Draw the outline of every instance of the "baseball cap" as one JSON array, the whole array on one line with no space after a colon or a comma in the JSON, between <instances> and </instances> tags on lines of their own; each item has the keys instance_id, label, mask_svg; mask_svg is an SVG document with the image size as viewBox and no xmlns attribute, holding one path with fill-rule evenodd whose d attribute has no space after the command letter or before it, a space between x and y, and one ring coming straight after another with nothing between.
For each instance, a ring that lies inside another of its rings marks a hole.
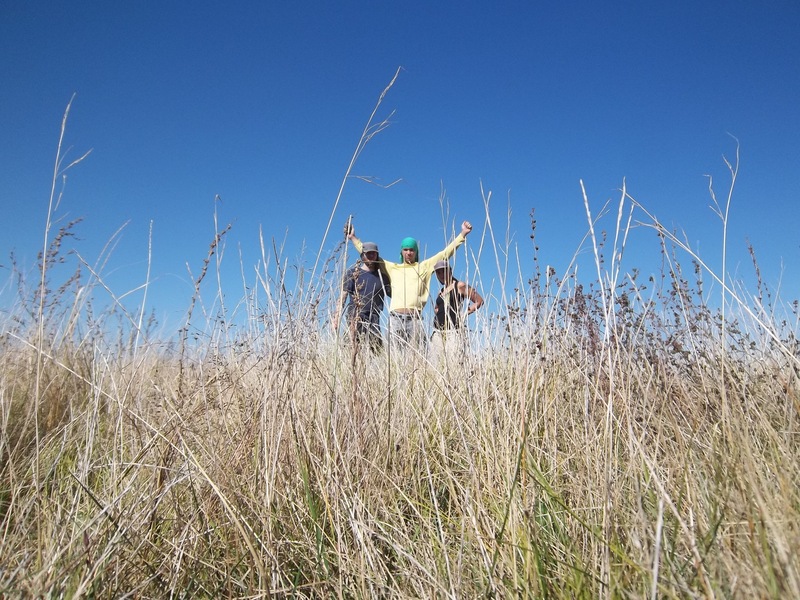
<instances>
[{"instance_id":1,"label":"baseball cap","mask_svg":"<svg viewBox=\"0 0 800 600\"><path fill-rule=\"evenodd\" d=\"M372 252L379 252L377 244L373 242L365 242L362 244L362 248L361 252L363 253Z\"/></svg>"},{"instance_id":2,"label":"baseball cap","mask_svg":"<svg viewBox=\"0 0 800 600\"><path fill-rule=\"evenodd\" d=\"M445 269L450 270L450 266L448 262L444 260L440 260L436 262L434 266L434 270Z\"/></svg>"}]
</instances>

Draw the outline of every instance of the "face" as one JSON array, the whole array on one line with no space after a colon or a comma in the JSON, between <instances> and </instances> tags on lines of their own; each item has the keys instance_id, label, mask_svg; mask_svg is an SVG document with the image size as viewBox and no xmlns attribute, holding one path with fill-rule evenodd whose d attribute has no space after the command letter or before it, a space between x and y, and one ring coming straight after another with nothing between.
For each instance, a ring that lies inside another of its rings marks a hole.
<instances>
[{"instance_id":1,"label":"face","mask_svg":"<svg viewBox=\"0 0 800 600\"><path fill-rule=\"evenodd\" d=\"M405 264L413 264L416 260L416 251L412 248L403 248L401 251Z\"/></svg>"},{"instance_id":2,"label":"face","mask_svg":"<svg viewBox=\"0 0 800 600\"><path fill-rule=\"evenodd\" d=\"M377 267L377 262L380 254L376 251L369 251L363 253L363 258L364 262L369 268L373 268Z\"/></svg>"},{"instance_id":3,"label":"face","mask_svg":"<svg viewBox=\"0 0 800 600\"><path fill-rule=\"evenodd\" d=\"M435 273L439 282L441 283L445 283L445 282L448 278L449 272L447 269L436 269Z\"/></svg>"}]
</instances>

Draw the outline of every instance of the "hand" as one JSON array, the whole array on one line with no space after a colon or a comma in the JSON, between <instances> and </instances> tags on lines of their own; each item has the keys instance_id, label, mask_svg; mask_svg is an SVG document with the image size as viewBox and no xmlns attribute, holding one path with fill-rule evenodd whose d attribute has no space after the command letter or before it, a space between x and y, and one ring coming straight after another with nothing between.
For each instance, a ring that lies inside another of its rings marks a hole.
<instances>
[{"instance_id":1,"label":"hand","mask_svg":"<svg viewBox=\"0 0 800 600\"><path fill-rule=\"evenodd\" d=\"M461 234L464 236L468 235L472 230L472 224L468 221L463 221L462 224L462 229Z\"/></svg>"},{"instance_id":2,"label":"hand","mask_svg":"<svg viewBox=\"0 0 800 600\"><path fill-rule=\"evenodd\" d=\"M344 232L344 236L347 238L354 236L354 226L353 226L351 221L349 221L344 225L343 232Z\"/></svg>"}]
</instances>

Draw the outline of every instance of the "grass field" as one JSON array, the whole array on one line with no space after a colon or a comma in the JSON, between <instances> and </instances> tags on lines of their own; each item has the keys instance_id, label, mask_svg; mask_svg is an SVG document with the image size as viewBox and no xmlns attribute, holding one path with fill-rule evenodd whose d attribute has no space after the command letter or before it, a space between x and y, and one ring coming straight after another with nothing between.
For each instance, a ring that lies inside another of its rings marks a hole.
<instances>
[{"instance_id":1,"label":"grass field","mask_svg":"<svg viewBox=\"0 0 800 600\"><path fill-rule=\"evenodd\" d=\"M243 298L248 328L229 328L225 313L199 323L188 298L186 327L167 346L153 332L144 311L117 304L92 309L92 298L103 286L102 277L55 277L72 225L52 232L36 273L15 273L19 299L0 322L0 597L123 598L273 597L408 598L622 598L800 598L800 474L798 308L771 297L761 283L751 296L720 275L715 284L725 295L712 306L702 281L716 278L655 221L651 225L664 244L661 280L642 282L619 267L620 241L605 249L588 229L597 258L596 280L537 271L500 311L477 313L472 351L459 364L442 366L412 353L357 354L327 327L338 273L328 269L307 289L290 288L279 270L262 279L261 304ZM205 266L214 271L213 252L224 232L213 242ZM624 239L624 217L615 238Z\"/></svg>"}]
</instances>

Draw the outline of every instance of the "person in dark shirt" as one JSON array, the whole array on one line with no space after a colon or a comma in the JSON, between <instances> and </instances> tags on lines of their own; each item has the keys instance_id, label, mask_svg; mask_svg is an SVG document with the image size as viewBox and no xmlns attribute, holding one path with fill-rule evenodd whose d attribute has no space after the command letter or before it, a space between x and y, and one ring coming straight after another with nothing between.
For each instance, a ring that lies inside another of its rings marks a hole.
<instances>
[{"instance_id":1,"label":"person in dark shirt","mask_svg":"<svg viewBox=\"0 0 800 600\"><path fill-rule=\"evenodd\" d=\"M466 283L455 278L447 261L441 260L434 265L434 271L441 286L436 298L434 309L434 316L432 341L433 353L446 361L457 360L463 355L463 351L466 344L465 327L466 316L473 313L483 305L484 301L480 294L473 288ZM463 307L465 300L469 302L465 311Z\"/></svg>"},{"instance_id":2,"label":"person in dark shirt","mask_svg":"<svg viewBox=\"0 0 800 600\"><path fill-rule=\"evenodd\" d=\"M388 278L379 267L381 261L377 244L370 242L366 242L362 244L360 260L346 272L342 285L342 292L334 319L334 329L338 329L340 315L344 306L346 316L347 328L352 340L357 344L364 342L374 351L378 351L384 346L380 326L380 316L384 306L384 298L391 295Z\"/></svg>"}]
</instances>

